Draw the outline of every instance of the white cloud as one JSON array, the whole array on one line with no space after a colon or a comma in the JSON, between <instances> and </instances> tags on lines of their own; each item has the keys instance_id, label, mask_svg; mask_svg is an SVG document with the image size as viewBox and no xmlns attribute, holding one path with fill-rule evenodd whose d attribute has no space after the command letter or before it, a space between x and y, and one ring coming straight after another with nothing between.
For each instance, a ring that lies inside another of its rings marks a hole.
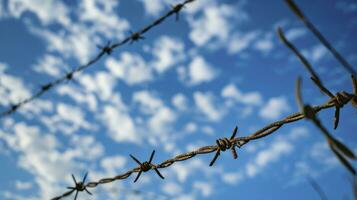
<instances>
[{"instance_id":1,"label":"white cloud","mask_svg":"<svg viewBox=\"0 0 357 200\"><path fill-rule=\"evenodd\" d=\"M182 186L174 182L169 182L165 184L164 184L162 189L164 193L165 193L171 196L178 196L181 192L182 194L183 189Z\"/></svg>"},{"instance_id":2,"label":"white cloud","mask_svg":"<svg viewBox=\"0 0 357 200\"><path fill-rule=\"evenodd\" d=\"M59 23L64 25L68 25L71 21L69 15L69 9L63 2L59 1L53 1L31 0L9 0L8 2L9 14L14 17L18 18L21 17L24 12L28 11L34 13L43 24L47 25L50 23Z\"/></svg>"},{"instance_id":3,"label":"white cloud","mask_svg":"<svg viewBox=\"0 0 357 200\"><path fill-rule=\"evenodd\" d=\"M55 77L57 77L61 75L61 70L65 69L66 65L62 59L49 54L46 54L43 58L38 61L38 63L34 66L34 70L37 72L42 73Z\"/></svg>"},{"instance_id":4,"label":"white cloud","mask_svg":"<svg viewBox=\"0 0 357 200\"><path fill-rule=\"evenodd\" d=\"M328 145L327 142L323 141L321 142L317 142L313 144L310 150L310 157L316 162L324 165L324 167L333 167L338 165L338 161L333 154Z\"/></svg>"},{"instance_id":5,"label":"white cloud","mask_svg":"<svg viewBox=\"0 0 357 200\"><path fill-rule=\"evenodd\" d=\"M98 50L95 45L102 43L101 35L109 39L121 40L125 31L129 28L129 24L126 20L119 18L116 12L116 8L119 2L113 1L106 1L88 0L86 1L81 1L77 9L70 10L70 14L73 19L70 23L63 24L61 31L55 31L51 29L37 26L33 23L29 22L27 24L31 32L41 37L47 42L47 47L50 52L58 52L65 58L75 58L82 64L86 63ZM53 9L49 12L56 13Z\"/></svg>"},{"instance_id":6,"label":"white cloud","mask_svg":"<svg viewBox=\"0 0 357 200\"><path fill-rule=\"evenodd\" d=\"M184 45L180 40L167 36L161 36L155 43L154 47L151 49L152 53L155 58L153 62L151 63L150 63L153 67L158 73L162 73L166 71L171 67L184 59L185 56L184 51Z\"/></svg>"},{"instance_id":7,"label":"white cloud","mask_svg":"<svg viewBox=\"0 0 357 200\"><path fill-rule=\"evenodd\" d=\"M203 46L215 38L218 42L222 42L226 41L229 35L231 27L230 22L230 18L234 16L235 10L231 7L227 5L211 5L206 7L203 11L203 15L199 18L190 17L188 21L191 27L191 31L189 35L190 39L198 46Z\"/></svg>"},{"instance_id":8,"label":"white cloud","mask_svg":"<svg viewBox=\"0 0 357 200\"><path fill-rule=\"evenodd\" d=\"M89 110L93 111L93 112L97 110L97 106L98 106L97 100L94 94L93 93L84 91L81 89L80 88L67 85L60 85L57 90L58 94L63 95L67 95L75 101L76 103L81 104L85 103Z\"/></svg>"},{"instance_id":9,"label":"white cloud","mask_svg":"<svg viewBox=\"0 0 357 200\"><path fill-rule=\"evenodd\" d=\"M82 160L88 160L90 161L95 160L101 157L104 153L104 148L102 144L98 142L96 138L90 135L74 135L71 139L71 144L75 147L73 148L68 148L65 153L64 155L69 157L78 158Z\"/></svg>"},{"instance_id":10,"label":"white cloud","mask_svg":"<svg viewBox=\"0 0 357 200\"><path fill-rule=\"evenodd\" d=\"M219 121L223 116L223 111L218 108L217 107L214 102L214 98L212 94L210 93L195 92L194 94L194 98L195 104L199 111L205 115L208 119L208 120L215 121Z\"/></svg>"},{"instance_id":11,"label":"white cloud","mask_svg":"<svg viewBox=\"0 0 357 200\"><path fill-rule=\"evenodd\" d=\"M268 102L264 105L262 107L259 113L260 117L261 117L265 119L271 120L279 118L282 114L290 110L290 107L285 97L272 97L274 98L270 98Z\"/></svg>"},{"instance_id":12,"label":"white cloud","mask_svg":"<svg viewBox=\"0 0 357 200\"><path fill-rule=\"evenodd\" d=\"M159 139L162 140L167 140L168 135L167 132L170 128L170 125L174 122L177 117L175 112L164 104L164 103L159 97L155 96L152 92L146 91L140 91L133 94L133 102L140 104L140 109L142 113L148 115L149 119L147 120L147 124L150 129L156 136L160 136Z\"/></svg>"},{"instance_id":13,"label":"white cloud","mask_svg":"<svg viewBox=\"0 0 357 200\"><path fill-rule=\"evenodd\" d=\"M188 133L193 133L197 131L198 129L197 124L193 123L194 122L190 122L186 124L184 128L184 131Z\"/></svg>"},{"instance_id":14,"label":"white cloud","mask_svg":"<svg viewBox=\"0 0 357 200\"><path fill-rule=\"evenodd\" d=\"M314 46L309 54L312 61L312 62L316 62L315 63L319 61L326 55L328 51L327 50L324 46L319 44L319 45Z\"/></svg>"},{"instance_id":15,"label":"white cloud","mask_svg":"<svg viewBox=\"0 0 357 200\"><path fill-rule=\"evenodd\" d=\"M15 181L15 186L17 190L27 190L32 188L33 186L32 182L18 181L19 180Z\"/></svg>"},{"instance_id":16,"label":"white cloud","mask_svg":"<svg viewBox=\"0 0 357 200\"><path fill-rule=\"evenodd\" d=\"M68 135L73 133L81 128L86 129L94 128L93 127L89 122L85 120L85 115L83 111L78 107L73 106L68 104L60 103L59 103L55 106L56 112L54 115L50 116L41 116L40 119L47 127L51 132L60 132Z\"/></svg>"},{"instance_id":17,"label":"white cloud","mask_svg":"<svg viewBox=\"0 0 357 200\"><path fill-rule=\"evenodd\" d=\"M140 138L135 128L135 125L133 120L125 111L121 110L120 109L110 105L105 105L103 111L101 118L103 122L106 126L109 131L109 135L114 141L121 142L129 142L136 143L140 142Z\"/></svg>"},{"instance_id":18,"label":"white cloud","mask_svg":"<svg viewBox=\"0 0 357 200\"><path fill-rule=\"evenodd\" d=\"M6 74L5 71L8 67L5 63L0 63L0 104L5 105L16 103L27 98L31 96L31 91L26 88L26 84L21 79L11 75Z\"/></svg>"},{"instance_id":19,"label":"white cloud","mask_svg":"<svg viewBox=\"0 0 357 200\"><path fill-rule=\"evenodd\" d=\"M193 85L197 85L205 82L209 82L213 80L213 79L217 77L217 72L204 58L200 56L195 56L191 62L188 67L188 71L186 73L186 69L182 68L185 71L180 72L179 70L179 73L184 82L188 82L188 84Z\"/></svg>"},{"instance_id":20,"label":"white cloud","mask_svg":"<svg viewBox=\"0 0 357 200\"><path fill-rule=\"evenodd\" d=\"M81 25L73 24L70 28L72 29L67 32L54 32L42 28L34 27L30 27L30 31L36 35L42 37L47 43L47 49L51 52L57 52L61 54L65 58L76 58L79 63L83 64L88 61L89 61L90 57L93 53L97 51L94 44L99 42L99 38L90 32L91 31Z\"/></svg>"},{"instance_id":21,"label":"white cloud","mask_svg":"<svg viewBox=\"0 0 357 200\"><path fill-rule=\"evenodd\" d=\"M86 1L81 1L79 11L78 10L80 20L84 22L88 22L93 23L94 32L98 32L104 34L108 38L114 37L119 39L123 35L123 31L127 30L129 27L129 23L125 20L118 17L117 12L117 7L119 3L118 1L112 1L90 0L84 0Z\"/></svg>"},{"instance_id":22,"label":"white cloud","mask_svg":"<svg viewBox=\"0 0 357 200\"><path fill-rule=\"evenodd\" d=\"M262 97L260 93L258 92L254 92L242 93L234 84L230 84L228 85L227 85L222 89L221 96L228 99L233 99L234 101L242 103L248 105L258 105L262 104Z\"/></svg>"},{"instance_id":23,"label":"white cloud","mask_svg":"<svg viewBox=\"0 0 357 200\"><path fill-rule=\"evenodd\" d=\"M172 103L178 110L182 111L186 110L188 102L187 98L184 94L180 93L176 94L172 97Z\"/></svg>"},{"instance_id":24,"label":"white cloud","mask_svg":"<svg viewBox=\"0 0 357 200\"><path fill-rule=\"evenodd\" d=\"M199 181L195 181L193 184L193 188L199 189L198 190L202 193L200 194L204 197L209 197L213 192L213 186L210 184L206 182Z\"/></svg>"},{"instance_id":25,"label":"white cloud","mask_svg":"<svg viewBox=\"0 0 357 200\"><path fill-rule=\"evenodd\" d=\"M291 131L288 137L290 138L288 139L294 140L304 138L309 136L309 132L307 128L305 127L294 127Z\"/></svg>"},{"instance_id":26,"label":"white cloud","mask_svg":"<svg viewBox=\"0 0 357 200\"><path fill-rule=\"evenodd\" d=\"M289 29L286 33L285 36L286 34L286 38L287 38L291 41L295 40L302 37L302 36L306 35L307 32L305 28L291 28L293 29Z\"/></svg>"},{"instance_id":27,"label":"white cloud","mask_svg":"<svg viewBox=\"0 0 357 200\"><path fill-rule=\"evenodd\" d=\"M252 32L242 33L238 33L233 34L227 46L228 46L228 52L232 54L235 53L239 53L243 51L250 46L255 39L259 36L259 32L257 31L250 31Z\"/></svg>"},{"instance_id":28,"label":"white cloud","mask_svg":"<svg viewBox=\"0 0 357 200\"><path fill-rule=\"evenodd\" d=\"M140 108L142 112L146 114L150 114L155 112L161 107L163 107L163 101L157 97L152 93L148 91L140 91L133 94L133 102L138 103L140 103Z\"/></svg>"},{"instance_id":29,"label":"white cloud","mask_svg":"<svg viewBox=\"0 0 357 200\"><path fill-rule=\"evenodd\" d=\"M109 174L107 175L115 175L121 172L125 166L127 162L127 158L123 156L118 155L116 156L108 156L103 158L100 162L101 167Z\"/></svg>"},{"instance_id":30,"label":"white cloud","mask_svg":"<svg viewBox=\"0 0 357 200\"><path fill-rule=\"evenodd\" d=\"M246 165L246 172L249 177L253 177L259 173L265 167L269 164L278 160L281 156L289 154L293 149L293 145L289 142L285 140L275 140L270 146L270 147L265 150L260 151L257 155L254 160Z\"/></svg>"},{"instance_id":31,"label":"white cloud","mask_svg":"<svg viewBox=\"0 0 357 200\"><path fill-rule=\"evenodd\" d=\"M149 126L154 133L162 133L168 130L169 126L175 121L176 117L176 113L170 109L166 107L163 107L156 111L156 113L148 120Z\"/></svg>"},{"instance_id":32,"label":"white cloud","mask_svg":"<svg viewBox=\"0 0 357 200\"><path fill-rule=\"evenodd\" d=\"M79 82L87 92L93 92L97 94L100 99L105 100L111 100L115 94L113 91L114 88L116 83L115 77L111 74L107 72L101 71L99 71L92 75L84 74L83 74L77 78Z\"/></svg>"},{"instance_id":33,"label":"white cloud","mask_svg":"<svg viewBox=\"0 0 357 200\"><path fill-rule=\"evenodd\" d=\"M273 40L273 35L271 33L267 33L265 36L258 40L254 43L254 48L265 54L270 53L274 46Z\"/></svg>"},{"instance_id":34,"label":"white cloud","mask_svg":"<svg viewBox=\"0 0 357 200\"><path fill-rule=\"evenodd\" d=\"M243 179L244 175L243 173L236 172L238 173L224 173L222 177L223 182L224 182L228 184L236 184L240 183Z\"/></svg>"},{"instance_id":35,"label":"white cloud","mask_svg":"<svg viewBox=\"0 0 357 200\"><path fill-rule=\"evenodd\" d=\"M60 152L56 150L59 146L59 142L53 134L44 134L37 126L29 126L23 123L17 123L11 122L4 127L2 127L8 131L4 132L0 131L0 138L4 140L12 150L18 152L19 156L17 162L19 167L23 168L34 176L34 180L37 184L39 188L39 197L35 199L47 199L51 198L63 190L62 189L59 184L64 181L63 177L69 177L67 172L77 172L81 166L80 163L76 162L73 157L69 156L70 154Z\"/></svg>"},{"instance_id":36,"label":"white cloud","mask_svg":"<svg viewBox=\"0 0 357 200\"><path fill-rule=\"evenodd\" d=\"M113 58L108 58L105 63L106 66L114 76L121 79L126 83L130 85L141 84L148 81L152 80L153 76L152 73L152 69L148 66L140 55L127 52L123 52L122 54L121 52L120 60L116 60Z\"/></svg>"},{"instance_id":37,"label":"white cloud","mask_svg":"<svg viewBox=\"0 0 357 200\"><path fill-rule=\"evenodd\" d=\"M207 163L198 158L196 159L188 160L184 163L179 162L174 164L173 166L168 169L171 173L176 175L177 180L181 183L185 183L188 179L191 176L196 175L200 173L204 174L207 178L207 176L211 176L217 174L221 174L222 170L222 168L217 167L213 168L208 166Z\"/></svg>"},{"instance_id":38,"label":"white cloud","mask_svg":"<svg viewBox=\"0 0 357 200\"><path fill-rule=\"evenodd\" d=\"M146 13L150 15L155 16L159 15L159 14L163 9L165 5L163 4L163 0L138 0L141 1L143 3L144 7Z\"/></svg>"}]
</instances>

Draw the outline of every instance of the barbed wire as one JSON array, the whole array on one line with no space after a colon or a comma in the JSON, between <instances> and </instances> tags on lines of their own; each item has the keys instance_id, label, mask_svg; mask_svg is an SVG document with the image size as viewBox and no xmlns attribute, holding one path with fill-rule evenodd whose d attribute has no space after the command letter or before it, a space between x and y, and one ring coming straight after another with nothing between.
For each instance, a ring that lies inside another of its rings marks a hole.
<instances>
[{"instance_id":1,"label":"barbed wire","mask_svg":"<svg viewBox=\"0 0 357 200\"><path fill-rule=\"evenodd\" d=\"M79 66L58 79L41 86L39 90L34 95L27 98L17 103L12 105L6 110L0 113L0 118L10 115L17 111L18 109L27 104L42 96L42 95L56 86L64 82L68 81L73 80L75 74L84 70L92 65L101 59L105 55L109 55L117 48L122 46L127 43L131 44L140 40L144 39L143 35L153 28L159 25L172 15L176 15L176 21L178 21L180 12L186 5L197 0L186 0L181 3L179 3L174 6L165 14L155 20L138 31L136 32L131 32L130 35L125 38L120 42L112 44L109 42L104 46L97 46L101 51L92 59L85 64Z\"/></svg>"},{"instance_id":2,"label":"barbed wire","mask_svg":"<svg viewBox=\"0 0 357 200\"><path fill-rule=\"evenodd\" d=\"M301 79L299 76L296 83L296 100L301 112L302 112L307 119L312 121L319 129L323 134L330 149L334 154L339 161L343 165L350 171L353 176L356 176L356 171L347 159L356 160L357 158L349 148L339 141L333 137L331 133L325 128L320 120L317 116L316 113L309 104L305 104L303 101L301 91ZM353 106L357 108L357 81L355 76L351 73L352 86L353 90L354 97L350 98L348 93L344 92L338 92L334 96L323 84L317 74L313 69L311 65L308 61L291 42L287 40L280 26L277 31L280 39L298 58L302 63L311 75L311 79L315 85L319 88L322 93L335 101L334 128L335 129L338 127L340 115L340 110L347 102L351 101ZM292 0L289 1L293 3Z\"/></svg>"},{"instance_id":3,"label":"barbed wire","mask_svg":"<svg viewBox=\"0 0 357 200\"><path fill-rule=\"evenodd\" d=\"M152 163L155 151L153 151L148 162L140 162L135 156L130 155L139 166L116 176L102 179L86 183L87 173L84 177L81 182L77 182L76 178L72 175L74 186L68 187L68 191L59 196L52 198L52 200L59 200L65 197L69 196L75 192L75 199L77 199L78 194L84 191L91 195L90 189L102 185L129 178L134 173L138 173L134 181L135 183L142 173L147 171L154 170L160 178L164 179L158 169L167 168L177 162L181 162L193 158L198 155L216 153L208 166L213 166L221 153L229 149L232 151L234 160L238 157L235 147L240 148L251 141L256 140L271 135L286 124L295 122L305 118L311 120L319 127L326 137L331 149L342 163L354 174L356 174L354 169L343 156L355 157L345 146L332 136L316 117L316 114L323 110L335 108L334 128L337 128L339 119L339 113L343 106L351 102L356 108L357 102L357 83L354 70L330 44L313 25L302 13L293 2L292 0L286 0L300 18L306 25L334 55L352 75L352 80L353 92L349 93L345 91L338 92L334 95L324 87L321 81L308 62L299 52L284 36L281 30L279 34L286 45L296 54L306 67L312 76L311 78L317 87L329 97L328 101L320 105L314 106L304 105L301 97L300 84L298 80L297 89L297 97L300 108L300 112L295 113L288 116L281 120L272 123L246 136L236 137L238 130L236 126L230 138L221 138L216 140L216 145L204 146L192 151L180 154L174 157L157 164ZM112 44L109 42L104 46L98 46L101 50L94 58L87 63L76 68L62 77L42 86L39 91L32 96L18 103L13 105L7 110L0 114L0 118L11 114L17 111L22 106L35 100L54 87L66 81L72 80L75 74L86 69L98 61L105 55L110 55L114 49L119 47L127 43L132 43L144 39L144 34L165 20L172 15L176 15L176 20L179 19L179 13L186 4L196 1L197 0L187 0L178 4L165 14L137 32L134 32L120 42ZM341 151L344 155L340 154Z\"/></svg>"},{"instance_id":4,"label":"barbed wire","mask_svg":"<svg viewBox=\"0 0 357 200\"><path fill-rule=\"evenodd\" d=\"M288 5L290 8L295 14L304 24L318 39L333 55L349 73L355 76L357 76L357 74L353 67L331 44L322 34L315 26L306 16L293 0L285 0L285 1Z\"/></svg>"},{"instance_id":5,"label":"barbed wire","mask_svg":"<svg viewBox=\"0 0 357 200\"><path fill-rule=\"evenodd\" d=\"M301 112L290 115L283 119L272 123L247 136L239 137L235 138L239 127L235 127L235 128L230 139L226 138L221 138L216 140L216 145L204 146L192 151L178 155L161 163L156 165L151 163L152 162L155 151L153 151L148 162L142 163L132 155L130 155L139 166L124 173L111 178L104 178L97 181L93 181L86 184L81 183L83 186L76 192L86 191L87 188L94 188L102 184L110 183L119 180L127 179L134 173L138 173L134 181L136 183L142 172L146 172L154 169L158 175L163 179L165 179L157 169L170 167L172 164L190 159L197 155L215 153L215 154L209 166L213 166L222 151L231 150L235 160L238 156L235 147L241 148L244 145L253 140L256 140L270 135L280 129L283 125L298 121L305 118L313 121L326 137L330 148L343 165L354 175L356 175L356 171L344 156L352 159L356 159L356 156L345 145L334 138L322 124L316 115L318 113L323 110L335 107L334 128L336 129L338 125L340 109L345 105L351 102L354 107L357 107L357 81L355 76L351 73L353 93L349 93L345 91L337 92L335 96L326 88L323 85L321 80L308 61L298 50L292 43L288 41L284 35L283 31L279 28L278 31L278 35L285 45L291 49L304 65L311 75L312 82L330 99L326 103L316 106L311 106L302 102L301 92L300 77L297 82L296 95L298 104ZM74 191L69 191L61 195L52 199L53 200L58 200L69 195Z\"/></svg>"},{"instance_id":6,"label":"barbed wire","mask_svg":"<svg viewBox=\"0 0 357 200\"><path fill-rule=\"evenodd\" d=\"M236 133L238 129L237 127L234 129L232 137L229 139L225 138L216 140L217 145L204 146L192 151L186 153L180 154L170 159L166 160L161 163L156 165L151 163L154 152L150 158L148 163L144 163L138 162L139 166L130 170L126 172L110 178L104 178L97 181L89 182L85 184L83 182L83 190L89 188L94 188L100 185L105 184L111 183L115 181L122 180L129 178L133 173L138 173L137 178L133 181L136 181L144 168L146 171L153 170L157 171L159 169L170 167L172 164L190 159L198 155L205 154L209 154L215 152L218 156L214 156L214 158L209 165L212 166L217 158L220 154L216 152L224 151L228 149L232 149L235 147L241 148L244 145L251 141L259 139L270 135L286 124L298 121L307 117L303 112L297 112L281 120L274 122L247 136L239 137L235 137L235 133ZM311 108L315 114L323 110L331 108L336 106L338 97L331 98L325 103L321 105L311 107ZM346 99L342 103L344 105L350 102L352 99L357 97L357 94L353 93L348 93L344 91L340 92L346 94ZM52 198L52 200L59 200L72 194L73 191L68 191L59 196Z\"/></svg>"}]
</instances>

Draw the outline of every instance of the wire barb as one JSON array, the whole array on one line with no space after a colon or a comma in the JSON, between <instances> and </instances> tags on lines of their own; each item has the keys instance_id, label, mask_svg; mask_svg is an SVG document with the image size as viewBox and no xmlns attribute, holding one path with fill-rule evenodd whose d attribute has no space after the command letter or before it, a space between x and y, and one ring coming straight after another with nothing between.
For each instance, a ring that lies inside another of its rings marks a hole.
<instances>
[{"instance_id":1,"label":"wire barb","mask_svg":"<svg viewBox=\"0 0 357 200\"><path fill-rule=\"evenodd\" d=\"M145 36L144 38L140 32L134 32L136 33L130 32L131 34L130 41L131 39L130 44L131 44L137 41L145 39Z\"/></svg>"},{"instance_id":2,"label":"wire barb","mask_svg":"<svg viewBox=\"0 0 357 200\"><path fill-rule=\"evenodd\" d=\"M310 74L311 75L311 79L314 83L320 90L321 92L331 98L331 103L332 101L335 105L334 124L334 129L337 129L339 123L340 109L347 103L352 99L348 96L350 95L345 92L341 92L334 95L324 86L321 80L308 61L299 51L285 36L281 28L280 29L279 27L277 31L280 38L285 45L294 52L294 53L303 64ZM308 118L312 117L311 114L311 108L309 111L309 105L305 105L303 106L303 110L307 117ZM302 105L301 105L300 101L298 101L299 102L300 110ZM306 112L310 111L310 114L306 113ZM298 96L297 94L297 99L299 99Z\"/></svg>"},{"instance_id":3,"label":"wire barb","mask_svg":"<svg viewBox=\"0 0 357 200\"><path fill-rule=\"evenodd\" d=\"M78 193L81 192L85 191L88 193L86 194L92 195L92 193L88 191L88 189L86 187L85 183L88 173L88 171L83 178L84 179L80 182L77 182L75 177L72 173L72 178L74 182L75 186L73 187L68 187L66 188L72 190L70 191L69 191L68 195L69 195L75 191L76 191L75 195L74 200L76 200L78 196Z\"/></svg>"},{"instance_id":4,"label":"wire barb","mask_svg":"<svg viewBox=\"0 0 357 200\"><path fill-rule=\"evenodd\" d=\"M234 139L238 130L238 129L237 125L234 130L230 139L226 138L224 138L216 140L217 148L216 154L215 155L209 165L209 166L213 166L213 165L220 154L221 151L226 151L227 149L231 149L234 160L238 158L238 155L236 151L235 146L241 147L237 144L239 143L233 142L231 141L234 140Z\"/></svg>"},{"instance_id":5,"label":"wire barb","mask_svg":"<svg viewBox=\"0 0 357 200\"><path fill-rule=\"evenodd\" d=\"M155 171L161 179L164 179L163 175L161 174L155 165L151 164L152 161L155 153L155 151L154 149L149 159L149 161L144 161L146 162L141 163L137 158L130 154L130 157L140 166L140 170L137 175L134 181L134 183L138 180L142 173L142 172L146 172L152 169L155 170Z\"/></svg>"},{"instance_id":6,"label":"wire barb","mask_svg":"<svg viewBox=\"0 0 357 200\"><path fill-rule=\"evenodd\" d=\"M184 8L184 4L180 3L174 6L172 6L172 10L175 14L175 17L176 21L179 21L180 13L183 8Z\"/></svg>"},{"instance_id":7,"label":"wire barb","mask_svg":"<svg viewBox=\"0 0 357 200\"><path fill-rule=\"evenodd\" d=\"M102 52L108 55L112 55L111 54L113 51L113 47L111 45L111 41L108 41L106 45L104 46L97 45L98 48L102 50Z\"/></svg>"},{"instance_id":8,"label":"wire barb","mask_svg":"<svg viewBox=\"0 0 357 200\"><path fill-rule=\"evenodd\" d=\"M337 129L339 123L340 109L346 104L354 98L351 98L351 94L349 94L343 91L341 92L337 92L336 95L333 95L328 89L323 86L321 82L319 82L315 79L312 76L311 78L317 87L325 94L329 97L330 97L330 102L334 103L335 107L334 122L334 129Z\"/></svg>"}]
</instances>

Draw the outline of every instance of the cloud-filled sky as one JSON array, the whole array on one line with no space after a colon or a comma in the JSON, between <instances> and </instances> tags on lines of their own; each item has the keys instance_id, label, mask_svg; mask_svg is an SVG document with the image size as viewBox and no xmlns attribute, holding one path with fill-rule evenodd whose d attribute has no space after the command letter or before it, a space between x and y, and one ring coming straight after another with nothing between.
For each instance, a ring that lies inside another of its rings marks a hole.
<instances>
[{"instance_id":1,"label":"cloud-filled sky","mask_svg":"<svg viewBox=\"0 0 357 200\"><path fill-rule=\"evenodd\" d=\"M157 150L153 163L159 163L178 154L193 150L199 147L214 144L217 138L229 137L235 126L239 127L238 136L247 135L272 122L298 111L294 95L294 86L297 76L303 76L303 97L309 104L322 104L327 100L310 81L308 73L297 59L279 40L276 33L276 27L282 27L288 39L294 43L313 65L327 87L335 92L341 90L352 91L349 75L332 56L292 13L283 0L266 1L250 0L197 0L184 8L177 21L172 17L146 34L144 39L119 48L76 76L73 80L60 85L49 91L40 98L24 106L15 113L0 120L0 199L12 200L29 199L49 199L66 191L66 187L72 185L71 173L80 179L87 171L90 182L122 173L138 165L128 156L132 153L142 161L148 158L152 150ZM352 199L352 191L349 174L338 162L329 150L322 134L309 121L302 121L285 126L269 137L251 142L238 150L239 158L235 161L229 152L222 154L212 168L208 166L213 154L202 155L160 170L166 180L162 180L153 172L144 173L137 183L133 183L135 175L126 180L103 185L91 190L93 196L80 193L78 199L172 199L180 200L223 199L319 199L317 193L313 190L306 177L313 177L331 199ZM32 95L44 84L60 77L94 57L107 41L118 42L133 31L137 30L154 20L180 1L172 0L78 0L74 1L18 0L0 0L0 111ZM357 48L355 44L357 29L357 2L352 0L302 0L297 2L305 13L352 65L357 66ZM357 150L357 137L353 132L357 127L355 110L348 104L342 111L339 129L333 132L333 110L322 112L319 116L329 130L352 149Z\"/></svg>"}]
</instances>

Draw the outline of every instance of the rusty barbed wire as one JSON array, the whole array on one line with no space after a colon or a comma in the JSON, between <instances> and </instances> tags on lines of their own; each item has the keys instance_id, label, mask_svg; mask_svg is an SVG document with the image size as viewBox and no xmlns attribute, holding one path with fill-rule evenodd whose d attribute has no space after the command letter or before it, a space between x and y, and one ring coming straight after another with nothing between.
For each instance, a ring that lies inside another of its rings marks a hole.
<instances>
[{"instance_id":1,"label":"rusty barbed wire","mask_svg":"<svg viewBox=\"0 0 357 200\"><path fill-rule=\"evenodd\" d=\"M291 9L304 24L318 39L333 55L349 73L355 76L357 76L357 74L353 67L331 44L322 34L315 26L304 14L301 10L293 0L285 0L285 1Z\"/></svg>"},{"instance_id":2,"label":"rusty barbed wire","mask_svg":"<svg viewBox=\"0 0 357 200\"><path fill-rule=\"evenodd\" d=\"M343 106L345 101L348 99L348 94L347 94L343 92L339 92L334 95L324 86L321 80L316 73L309 62L290 41L286 38L284 33L282 29L278 26L277 33L283 44L287 46L298 58L310 74L311 75L311 79L320 90L323 93L335 101L335 111L334 124L334 128L335 130L338 126L339 122L340 110ZM357 94L357 82L354 76L352 75L353 94ZM352 104L356 107L355 105L354 105L356 101L353 97Z\"/></svg>"},{"instance_id":3,"label":"rusty barbed wire","mask_svg":"<svg viewBox=\"0 0 357 200\"><path fill-rule=\"evenodd\" d=\"M70 189L69 194L69 195L75 191L76 191L75 195L74 200L76 200L79 192L87 191L86 192L88 193L86 194L92 195L92 193L88 191L85 185L85 182L88 174L87 172L84 176L82 181L81 182L77 182L77 181L74 175L72 173L72 178L75 185L73 186L75 187L67 187L67 189Z\"/></svg>"},{"instance_id":4,"label":"rusty barbed wire","mask_svg":"<svg viewBox=\"0 0 357 200\"><path fill-rule=\"evenodd\" d=\"M219 148L217 150L215 155L209 165L209 166L213 166L213 165L220 154L221 151L226 151L227 149L231 149L234 160L238 158L238 155L235 149L235 146L237 146L240 148L240 145L238 146L237 143L232 143L230 140L234 139L236 134L238 130L238 127L236 126L229 140L228 138L218 139L217 138L216 143Z\"/></svg>"},{"instance_id":5,"label":"rusty barbed wire","mask_svg":"<svg viewBox=\"0 0 357 200\"><path fill-rule=\"evenodd\" d=\"M296 82L296 100L301 112L304 114L305 118L312 121L320 130L324 135L329 146L331 150L335 155L338 160L355 176L356 175L356 171L352 165L348 162L347 158L354 160L356 160L357 158L351 150L341 142L334 138L329 132L322 124L313 108L308 104L304 104L302 97L301 90L301 79L299 76ZM311 78L313 82L326 96L330 97L330 101L334 104L335 109L334 120L334 129L336 129L339 123L340 109L351 100L353 106L355 106L355 102L357 94L356 89L357 82L355 76L351 74L353 93L354 94L350 94L344 91L338 92L334 95L325 87L318 76L315 72L310 64L307 60L291 42L287 40L281 28L278 28L278 34L283 43L295 54L307 69L311 75Z\"/></svg>"},{"instance_id":6,"label":"rusty barbed wire","mask_svg":"<svg viewBox=\"0 0 357 200\"><path fill-rule=\"evenodd\" d=\"M298 121L307 117L303 112L297 112L281 120L272 123L251 134L247 136L240 137L232 137L229 139L224 139L225 144L231 144L232 146L236 146L241 147L251 141L270 135L286 124ZM221 151L221 147L217 144L218 145L205 146L189 152L178 155L159 164L155 165L150 164L151 168L149 169L157 169L166 168L170 166L176 162L184 161L192 158L198 155L205 154L209 154L215 152ZM84 187L87 188L94 188L98 186L103 184L107 184L112 182L129 178L133 173L139 173L143 170L141 164L140 166L132 169L126 172L110 178L104 178L97 181L88 182ZM323 110L331 108L336 106L336 96L332 97L326 103L316 106L310 106L314 113L317 113ZM340 91L347 94L347 100L342 103L346 104L350 102L353 98L357 98L355 94L351 94L344 91ZM71 193L67 192L59 196L51 199L53 200L57 200L61 199L70 195ZM235 136L235 134L231 135Z\"/></svg>"},{"instance_id":7,"label":"rusty barbed wire","mask_svg":"<svg viewBox=\"0 0 357 200\"><path fill-rule=\"evenodd\" d=\"M105 46L101 46L97 45L100 51L96 56L85 64L79 66L66 74L60 78L49 83L45 84L33 95L15 104L10 105L8 109L0 113L0 118L10 115L17 111L18 109L27 104L42 96L42 95L56 86L62 83L73 79L75 74L84 70L92 65L101 59L105 55L109 55L117 48L129 42L131 44L145 38L143 37L144 34L153 28L159 25L168 18L173 15L176 15L176 22L179 18L179 14L184 7L188 4L193 2L197 0L186 0L172 7L172 9L165 14L158 18L148 25L136 32L131 32L130 35L125 38L120 42L112 44L111 45L110 40Z\"/></svg>"},{"instance_id":8,"label":"rusty barbed wire","mask_svg":"<svg viewBox=\"0 0 357 200\"><path fill-rule=\"evenodd\" d=\"M304 14L294 1L295 0L285 0L285 1L288 5L290 8L295 14L304 24L317 38L332 54L341 64L349 73L355 76L357 76L357 74L355 70L354 70L352 66L331 44L322 34L315 26Z\"/></svg>"},{"instance_id":9,"label":"rusty barbed wire","mask_svg":"<svg viewBox=\"0 0 357 200\"><path fill-rule=\"evenodd\" d=\"M312 107L308 104L304 104L302 99L301 90L301 79L302 78L298 77L296 85L296 96L297 102L306 119L310 120L318 127L325 137L330 149L335 155L338 160L350 171L352 175L356 176L356 171L352 165L351 165L347 159L348 158L354 160L356 160L357 158L351 150L341 142L334 138L330 132L324 127L322 123L317 116L316 113ZM337 103L337 96L336 98L335 96L334 101L335 107Z\"/></svg>"},{"instance_id":10,"label":"rusty barbed wire","mask_svg":"<svg viewBox=\"0 0 357 200\"><path fill-rule=\"evenodd\" d=\"M153 159L155 152L155 150L154 149L149 159L149 161L144 161L146 162L141 163L137 158L130 154L130 156L138 165L139 163L140 169L139 174L138 172L136 179L135 177L134 183L138 180L142 172L146 172L152 169L156 170L155 171L161 179L164 179L163 175L161 174L157 168L157 166L151 163Z\"/></svg>"}]
</instances>

